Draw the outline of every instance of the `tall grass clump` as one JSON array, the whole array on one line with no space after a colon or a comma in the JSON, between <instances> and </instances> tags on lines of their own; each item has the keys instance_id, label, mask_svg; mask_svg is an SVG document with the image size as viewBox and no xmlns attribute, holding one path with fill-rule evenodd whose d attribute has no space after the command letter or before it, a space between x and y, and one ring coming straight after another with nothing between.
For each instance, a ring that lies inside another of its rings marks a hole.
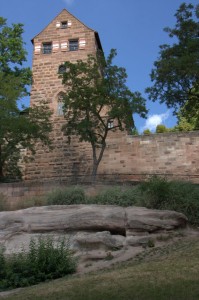
<instances>
[{"instance_id":1,"label":"tall grass clump","mask_svg":"<svg viewBox=\"0 0 199 300\"><path fill-rule=\"evenodd\" d=\"M189 182L179 181L169 181L165 178L160 177L156 176L153 176L146 182L141 183L139 188L142 194L140 205L155 209L161 209L174 210L185 214L188 218L189 222L196 225L199 225L199 186L193 184Z\"/></svg>"},{"instance_id":2,"label":"tall grass clump","mask_svg":"<svg viewBox=\"0 0 199 300\"><path fill-rule=\"evenodd\" d=\"M6 196L4 194L0 193L0 211L3 211L8 210L8 204Z\"/></svg>"},{"instance_id":3,"label":"tall grass clump","mask_svg":"<svg viewBox=\"0 0 199 300\"><path fill-rule=\"evenodd\" d=\"M65 187L67 188L60 189L56 189L48 194L47 197L47 204L50 205L66 205L77 204L81 204L85 203L86 199L84 190L82 188L78 187Z\"/></svg>"},{"instance_id":4,"label":"tall grass clump","mask_svg":"<svg viewBox=\"0 0 199 300\"><path fill-rule=\"evenodd\" d=\"M139 200L141 194L140 191L137 186L133 186L135 187L116 187L103 190L98 194L94 196L89 199L90 203L104 205L117 205L125 207L129 206L136 205Z\"/></svg>"},{"instance_id":5,"label":"tall grass clump","mask_svg":"<svg viewBox=\"0 0 199 300\"><path fill-rule=\"evenodd\" d=\"M12 254L9 256L4 255L3 249L0 249L0 291L6 289L22 287L29 286L44 281L59 278L72 273L75 271L76 266L74 258L73 258L70 250L68 244L64 238L55 243L52 237L44 238L40 237L37 241L32 239L29 245L29 251L24 251L24 250L17 254Z\"/></svg>"}]
</instances>

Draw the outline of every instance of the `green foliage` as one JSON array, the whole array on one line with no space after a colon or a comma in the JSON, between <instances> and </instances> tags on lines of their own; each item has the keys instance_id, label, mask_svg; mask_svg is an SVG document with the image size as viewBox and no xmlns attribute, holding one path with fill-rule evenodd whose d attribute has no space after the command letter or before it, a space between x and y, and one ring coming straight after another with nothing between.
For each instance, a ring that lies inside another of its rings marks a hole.
<instances>
[{"instance_id":1,"label":"green foliage","mask_svg":"<svg viewBox=\"0 0 199 300\"><path fill-rule=\"evenodd\" d=\"M135 187L128 187L121 188L123 187L118 187L110 188L100 192L100 193L95 196L90 198L89 202L94 204L107 205L117 205L126 207L129 206L135 205L139 202L140 192L137 186L133 186Z\"/></svg>"},{"instance_id":2,"label":"green foliage","mask_svg":"<svg viewBox=\"0 0 199 300\"><path fill-rule=\"evenodd\" d=\"M153 133L149 130L151 129L145 129L143 132L144 135L149 135Z\"/></svg>"},{"instance_id":3,"label":"green foliage","mask_svg":"<svg viewBox=\"0 0 199 300\"><path fill-rule=\"evenodd\" d=\"M174 127L174 131L191 131L195 129L193 124L189 123L185 117L179 116L178 119L178 124Z\"/></svg>"},{"instance_id":4,"label":"green foliage","mask_svg":"<svg viewBox=\"0 0 199 300\"><path fill-rule=\"evenodd\" d=\"M7 210L8 207L7 200L6 196L4 194L0 193L0 211L3 211Z\"/></svg>"},{"instance_id":5,"label":"green foliage","mask_svg":"<svg viewBox=\"0 0 199 300\"><path fill-rule=\"evenodd\" d=\"M169 131L166 127L166 126L162 124L158 124L160 125L157 125L156 129L156 133L164 133Z\"/></svg>"},{"instance_id":6,"label":"green foliage","mask_svg":"<svg viewBox=\"0 0 199 300\"><path fill-rule=\"evenodd\" d=\"M190 223L198 225L199 223L199 187L189 182L179 181L169 181L165 178L157 176L153 176L146 182L140 183L140 189L142 193L142 197L139 199L141 200L139 204L146 207L154 209L160 209L173 210L184 213L187 217Z\"/></svg>"},{"instance_id":7,"label":"green foliage","mask_svg":"<svg viewBox=\"0 0 199 300\"><path fill-rule=\"evenodd\" d=\"M131 92L126 85L127 74L125 69L112 64L113 60L116 55L116 50L112 49L107 59L104 56L100 51L96 56L89 55L86 61L79 60L75 63L67 62L65 64L67 72L63 73L63 83L67 89L63 99L64 103L64 115L67 122L61 129L67 137L68 135L69 143L72 135L77 135L80 142L84 141L90 143L92 147L93 157L93 165L92 176L96 176L98 166L103 156L104 151L106 147L106 139L110 131L121 130L127 129L128 131L135 126L132 117L132 113L137 113L143 117L145 117L147 111L145 107L145 101L139 92Z\"/></svg>"},{"instance_id":8,"label":"green foliage","mask_svg":"<svg viewBox=\"0 0 199 300\"><path fill-rule=\"evenodd\" d=\"M152 87L145 89L149 94L149 98L155 101L159 99L160 103L164 103L169 107L173 107L177 111L185 105L188 105L187 109L187 113L191 112L194 117L197 110L199 101L199 41L198 37L199 27L199 7L197 4L195 7L191 4L182 3L177 11L175 15L176 19L176 24L174 28L165 28L164 31L168 33L170 37L176 39L173 45L164 44L160 46L159 58L154 64L154 68L151 74L151 79L154 83Z\"/></svg>"},{"instance_id":9,"label":"green foliage","mask_svg":"<svg viewBox=\"0 0 199 300\"><path fill-rule=\"evenodd\" d=\"M135 136L139 135L139 133L136 127L134 127L130 133L131 135Z\"/></svg>"},{"instance_id":10,"label":"green foliage","mask_svg":"<svg viewBox=\"0 0 199 300\"><path fill-rule=\"evenodd\" d=\"M67 187L63 189L57 189L49 193L46 198L47 198L47 204L50 205L63 205L78 204L82 204L86 202L86 200L85 193L83 189L79 187Z\"/></svg>"},{"instance_id":11,"label":"green foliage","mask_svg":"<svg viewBox=\"0 0 199 300\"><path fill-rule=\"evenodd\" d=\"M44 145L49 145L49 140L48 135L51 129L49 118L51 114L46 103L41 103L41 107L33 107L28 110L23 112L19 109L20 103L20 99L25 96L29 95L28 87L31 83L31 72L29 68L21 67L26 60L26 52L23 47L23 39L22 41L23 28L23 24L14 24L10 27L6 25L6 19L0 18L0 91L0 180L2 180L5 174L12 178L19 177L21 175L19 170L18 163L20 156L20 151L25 148L34 154L34 145L36 141L40 141Z\"/></svg>"},{"instance_id":12,"label":"green foliage","mask_svg":"<svg viewBox=\"0 0 199 300\"><path fill-rule=\"evenodd\" d=\"M22 251L20 253L11 255L6 257L3 252L3 249L0 250L0 290L5 290L3 289L22 287L31 285L36 284L43 281L62 277L75 271L75 262L72 256L67 243L65 239L61 239L55 243L52 237L41 238L41 236L38 241L31 239L28 252Z\"/></svg>"}]
</instances>

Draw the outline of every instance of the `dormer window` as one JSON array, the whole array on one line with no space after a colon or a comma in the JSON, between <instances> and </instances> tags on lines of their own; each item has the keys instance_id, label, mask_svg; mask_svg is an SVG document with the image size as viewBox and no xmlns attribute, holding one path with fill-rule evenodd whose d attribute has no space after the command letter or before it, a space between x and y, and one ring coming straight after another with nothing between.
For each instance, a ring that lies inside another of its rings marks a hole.
<instances>
[{"instance_id":1,"label":"dormer window","mask_svg":"<svg viewBox=\"0 0 199 300\"><path fill-rule=\"evenodd\" d=\"M61 26L60 27L61 29L65 29L68 28L68 22L67 21L63 21L62 23L61 21Z\"/></svg>"},{"instance_id":2,"label":"dormer window","mask_svg":"<svg viewBox=\"0 0 199 300\"><path fill-rule=\"evenodd\" d=\"M79 47L78 39L74 39L76 40L70 40L69 43L69 51L77 51Z\"/></svg>"},{"instance_id":3,"label":"dormer window","mask_svg":"<svg viewBox=\"0 0 199 300\"><path fill-rule=\"evenodd\" d=\"M52 42L45 42L47 43L43 43L42 48L42 53L44 54L48 54L52 53Z\"/></svg>"}]
</instances>

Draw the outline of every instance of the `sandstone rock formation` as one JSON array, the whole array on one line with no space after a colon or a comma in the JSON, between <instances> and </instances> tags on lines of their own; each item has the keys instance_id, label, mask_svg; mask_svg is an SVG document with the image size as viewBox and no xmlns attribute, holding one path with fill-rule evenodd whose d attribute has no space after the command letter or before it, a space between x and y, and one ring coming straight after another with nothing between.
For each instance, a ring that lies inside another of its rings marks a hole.
<instances>
[{"instance_id":1,"label":"sandstone rock formation","mask_svg":"<svg viewBox=\"0 0 199 300\"><path fill-rule=\"evenodd\" d=\"M61 236L65 236L69 239L70 245L78 257L79 255L82 261L105 259L110 256L117 259L131 248L146 246L151 241L155 242L158 236L171 234L177 229L186 227L187 219L183 214L172 211L166 211L152 210L140 207L129 207L125 208L117 206L91 205L71 205L69 206L54 206L36 207L15 211L0 212L0 245L4 246L7 254L20 251L22 248L27 249L31 238L37 238L41 235L53 236L55 240Z\"/></svg>"}]
</instances>

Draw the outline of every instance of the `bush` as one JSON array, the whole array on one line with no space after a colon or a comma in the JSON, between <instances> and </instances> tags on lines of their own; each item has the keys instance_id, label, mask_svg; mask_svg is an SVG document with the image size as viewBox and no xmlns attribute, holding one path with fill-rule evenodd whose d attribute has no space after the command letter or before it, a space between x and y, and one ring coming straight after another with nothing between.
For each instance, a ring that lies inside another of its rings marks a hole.
<instances>
[{"instance_id":1,"label":"bush","mask_svg":"<svg viewBox=\"0 0 199 300\"><path fill-rule=\"evenodd\" d=\"M160 124L156 126L156 133L164 133L169 131L166 127L165 125L161 124Z\"/></svg>"},{"instance_id":2,"label":"bush","mask_svg":"<svg viewBox=\"0 0 199 300\"><path fill-rule=\"evenodd\" d=\"M61 189L57 189L51 192L47 195L47 204L50 205L66 205L77 204L81 204L85 203L86 199L84 190L82 188L78 187L66 187L68 188Z\"/></svg>"},{"instance_id":3,"label":"bush","mask_svg":"<svg viewBox=\"0 0 199 300\"><path fill-rule=\"evenodd\" d=\"M8 209L8 205L6 196L4 194L0 193L0 211L4 211Z\"/></svg>"},{"instance_id":4,"label":"bush","mask_svg":"<svg viewBox=\"0 0 199 300\"><path fill-rule=\"evenodd\" d=\"M11 288L15 288L27 286L31 285L36 284L43 281L62 277L65 275L70 274L74 272L76 267L75 261L72 257L71 253L65 239L61 239L55 247L55 243L51 237L45 238L40 237L37 242L33 239L30 241L29 250L28 252L23 251L18 254L13 254L6 258L1 248L0 255L0 290Z\"/></svg>"},{"instance_id":5,"label":"bush","mask_svg":"<svg viewBox=\"0 0 199 300\"><path fill-rule=\"evenodd\" d=\"M145 129L143 132L144 135L150 135L152 132L151 133L150 129Z\"/></svg>"},{"instance_id":6,"label":"bush","mask_svg":"<svg viewBox=\"0 0 199 300\"><path fill-rule=\"evenodd\" d=\"M109 205L117 205L126 207L129 206L136 205L136 204L139 200L139 198L141 194L137 186L134 187L128 188L117 187L108 189L103 191L97 195L91 198L90 198L89 202L94 204Z\"/></svg>"},{"instance_id":7,"label":"bush","mask_svg":"<svg viewBox=\"0 0 199 300\"><path fill-rule=\"evenodd\" d=\"M187 216L189 221L193 224L198 225L199 223L199 187L189 182L179 181L169 181L165 178L162 178L157 176L153 176L146 182L140 183L140 190L142 194L142 197L140 197L140 204L149 208L156 209L163 209L174 210L183 213Z\"/></svg>"}]
</instances>

